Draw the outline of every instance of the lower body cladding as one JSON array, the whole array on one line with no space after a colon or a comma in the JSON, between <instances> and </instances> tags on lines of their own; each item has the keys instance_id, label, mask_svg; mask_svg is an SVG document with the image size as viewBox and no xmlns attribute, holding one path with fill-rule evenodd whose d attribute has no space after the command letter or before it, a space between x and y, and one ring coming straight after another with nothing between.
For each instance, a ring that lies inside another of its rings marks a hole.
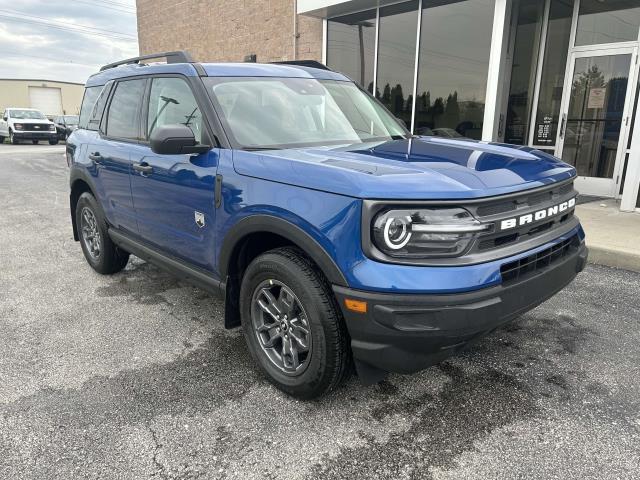
<instances>
[{"instance_id":1,"label":"lower body cladding","mask_svg":"<svg viewBox=\"0 0 640 480\"><path fill-rule=\"evenodd\" d=\"M359 378L366 384L378 382L389 372L409 374L416 372L439 362L459 351L469 344L545 301L569 284L585 266L588 252L583 240L576 236L543 252L511 262L507 259L501 270L503 280L501 284L470 292L451 294L396 294L365 292L337 286L333 287L344 316L351 338L351 346ZM366 302L366 311L360 314L345 307L345 299Z\"/></svg>"}]
</instances>

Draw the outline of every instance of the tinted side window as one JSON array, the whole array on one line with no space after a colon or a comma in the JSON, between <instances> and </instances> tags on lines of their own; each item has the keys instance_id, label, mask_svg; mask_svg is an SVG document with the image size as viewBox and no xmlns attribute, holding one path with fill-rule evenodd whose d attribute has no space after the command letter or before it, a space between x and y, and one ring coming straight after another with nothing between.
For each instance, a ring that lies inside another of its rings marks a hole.
<instances>
[{"instance_id":1,"label":"tinted side window","mask_svg":"<svg viewBox=\"0 0 640 480\"><path fill-rule=\"evenodd\" d=\"M106 134L111 137L129 139L139 139L139 127L140 111L146 83L146 80L139 79L135 80L120 81L117 85L110 104L107 119Z\"/></svg>"},{"instance_id":2,"label":"tinted side window","mask_svg":"<svg viewBox=\"0 0 640 480\"><path fill-rule=\"evenodd\" d=\"M80 128L87 128L90 116L99 94L103 88L103 86L98 86L94 87L90 87L85 89L84 95L81 107L79 125Z\"/></svg>"},{"instance_id":3,"label":"tinted side window","mask_svg":"<svg viewBox=\"0 0 640 480\"><path fill-rule=\"evenodd\" d=\"M200 144L202 137L202 116L194 96L187 82L179 78L153 78L150 95L147 125L148 135L155 129L163 125L182 124L190 127L194 134L196 141Z\"/></svg>"},{"instance_id":4,"label":"tinted side window","mask_svg":"<svg viewBox=\"0 0 640 480\"><path fill-rule=\"evenodd\" d=\"M90 114L87 129L95 131L99 130L100 124L102 119L106 104L111 88L113 84L111 83L105 85L100 93Z\"/></svg>"}]
</instances>

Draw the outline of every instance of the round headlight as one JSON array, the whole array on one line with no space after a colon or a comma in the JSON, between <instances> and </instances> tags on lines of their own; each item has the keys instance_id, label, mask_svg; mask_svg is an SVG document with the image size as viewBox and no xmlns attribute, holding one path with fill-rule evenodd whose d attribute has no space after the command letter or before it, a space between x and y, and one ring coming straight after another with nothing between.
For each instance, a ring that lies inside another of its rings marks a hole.
<instances>
[{"instance_id":1,"label":"round headlight","mask_svg":"<svg viewBox=\"0 0 640 480\"><path fill-rule=\"evenodd\" d=\"M452 257L462 255L477 236L490 229L491 225L481 223L466 210L459 207L426 207L424 208L396 209L384 210L374 217L371 227L371 239L374 246L382 253L392 257L401 258L419 258Z\"/></svg>"},{"instance_id":2,"label":"round headlight","mask_svg":"<svg viewBox=\"0 0 640 480\"><path fill-rule=\"evenodd\" d=\"M411 224L411 219L410 215L405 217L390 217L386 220L384 228L384 241L388 248L395 250L403 248L410 240L412 235L410 230Z\"/></svg>"}]
</instances>

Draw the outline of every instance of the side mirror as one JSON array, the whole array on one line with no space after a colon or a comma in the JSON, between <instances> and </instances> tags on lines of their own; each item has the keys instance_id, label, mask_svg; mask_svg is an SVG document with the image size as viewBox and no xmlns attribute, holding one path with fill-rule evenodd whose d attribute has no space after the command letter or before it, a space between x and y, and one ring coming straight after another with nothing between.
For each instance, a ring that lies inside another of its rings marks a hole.
<instances>
[{"instance_id":1,"label":"side mirror","mask_svg":"<svg viewBox=\"0 0 640 480\"><path fill-rule=\"evenodd\" d=\"M7 115L6 117L5 115L3 118L3 121L7 121L8 119Z\"/></svg>"},{"instance_id":2,"label":"side mirror","mask_svg":"<svg viewBox=\"0 0 640 480\"><path fill-rule=\"evenodd\" d=\"M154 153L163 155L178 154L195 154L204 153L210 150L212 146L206 145L198 144L192 131L189 127L181 124L165 125L155 128L151 134L150 139L150 145L151 149Z\"/></svg>"}]
</instances>

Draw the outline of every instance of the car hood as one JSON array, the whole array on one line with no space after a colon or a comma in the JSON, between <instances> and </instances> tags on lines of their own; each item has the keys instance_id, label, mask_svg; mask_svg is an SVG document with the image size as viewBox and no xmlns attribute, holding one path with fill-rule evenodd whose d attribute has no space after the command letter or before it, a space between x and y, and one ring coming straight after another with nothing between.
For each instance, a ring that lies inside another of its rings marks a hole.
<instances>
[{"instance_id":1,"label":"car hood","mask_svg":"<svg viewBox=\"0 0 640 480\"><path fill-rule=\"evenodd\" d=\"M576 169L552 156L531 148L501 144L433 137L415 137L410 139L395 140L381 143L364 143L331 147L320 147L262 151L258 152L238 151L234 152L234 165L237 172L244 175L361 198L378 199L440 199L477 198L503 194L546 185L574 177Z\"/></svg>"}]
</instances>

